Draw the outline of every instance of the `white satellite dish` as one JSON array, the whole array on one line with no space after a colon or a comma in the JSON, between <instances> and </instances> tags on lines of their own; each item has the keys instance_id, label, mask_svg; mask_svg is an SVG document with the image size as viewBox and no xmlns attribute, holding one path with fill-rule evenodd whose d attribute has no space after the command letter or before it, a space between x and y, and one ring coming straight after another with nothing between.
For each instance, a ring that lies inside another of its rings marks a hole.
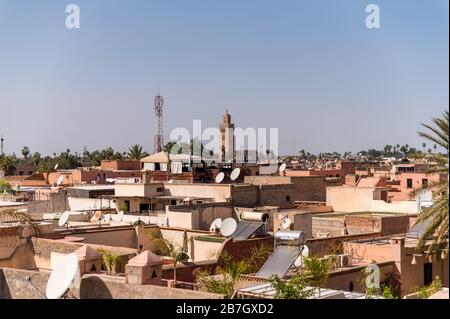
<instances>
[{"instance_id":1,"label":"white satellite dish","mask_svg":"<svg viewBox=\"0 0 450 319\"><path fill-rule=\"evenodd\" d=\"M220 234L221 232L222 236L227 237L231 236L235 231L237 227L237 222L232 218L226 218L222 223L220 229Z\"/></svg>"},{"instance_id":2,"label":"white satellite dish","mask_svg":"<svg viewBox=\"0 0 450 319\"><path fill-rule=\"evenodd\" d=\"M281 225L284 230L289 230L292 222L290 218L289 217L285 217L287 218L284 218Z\"/></svg>"},{"instance_id":3,"label":"white satellite dish","mask_svg":"<svg viewBox=\"0 0 450 319\"><path fill-rule=\"evenodd\" d=\"M169 184L173 184L174 182L174 180L169 180L168 182Z\"/></svg>"},{"instance_id":4,"label":"white satellite dish","mask_svg":"<svg viewBox=\"0 0 450 319\"><path fill-rule=\"evenodd\" d=\"M232 172L230 176L231 181L234 181L238 179L241 173L241 169L239 168L235 168Z\"/></svg>"},{"instance_id":5,"label":"white satellite dish","mask_svg":"<svg viewBox=\"0 0 450 319\"><path fill-rule=\"evenodd\" d=\"M222 223L222 219L220 218L216 218L218 219L215 219L212 223L210 227L210 231L213 232L218 232L216 231L220 230Z\"/></svg>"},{"instance_id":6,"label":"white satellite dish","mask_svg":"<svg viewBox=\"0 0 450 319\"><path fill-rule=\"evenodd\" d=\"M302 267L304 263L304 259L308 257L309 255L309 248L305 245L304 244L302 250L301 254L294 263L295 267L298 267L296 268Z\"/></svg>"},{"instance_id":7,"label":"white satellite dish","mask_svg":"<svg viewBox=\"0 0 450 319\"><path fill-rule=\"evenodd\" d=\"M59 299L68 291L79 276L79 268L78 257L76 253L71 253L62 258L58 263L54 269L47 283L46 291L46 295L47 299Z\"/></svg>"},{"instance_id":8,"label":"white satellite dish","mask_svg":"<svg viewBox=\"0 0 450 319\"><path fill-rule=\"evenodd\" d=\"M60 227L64 227L68 222L70 216L70 212L67 211L63 213L60 218L58 222L58 226Z\"/></svg>"},{"instance_id":9,"label":"white satellite dish","mask_svg":"<svg viewBox=\"0 0 450 319\"><path fill-rule=\"evenodd\" d=\"M64 179L64 176L62 175L60 176L59 176L56 182L56 185L59 186L63 183Z\"/></svg>"},{"instance_id":10,"label":"white satellite dish","mask_svg":"<svg viewBox=\"0 0 450 319\"><path fill-rule=\"evenodd\" d=\"M58 168L59 166L58 162L54 167L55 172Z\"/></svg>"},{"instance_id":11,"label":"white satellite dish","mask_svg":"<svg viewBox=\"0 0 450 319\"><path fill-rule=\"evenodd\" d=\"M286 163L284 163L280 166L279 171L281 173L282 173L286 170L287 166Z\"/></svg>"},{"instance_id":12,"label":"white satellite dish","mask_svg":"<svg viewBox=\"0 0 450 319\"><path fill-rule=\"evenodd\" d=\"M225 177L225 174L222 172L221 172L216 176L215 181L218 184L222 183Z\"/></svg>"},{"instance_id":13,"label":"white satellite dish","mask_svg":"<svg viewBox=\"0 0 450 319\"><path fill-rule=\"evenodd\" d=\"M121 210L118 214L117 218L118 222L122 222L124 216L124 212L122 211Z\"/></svg>"}]
</instances>

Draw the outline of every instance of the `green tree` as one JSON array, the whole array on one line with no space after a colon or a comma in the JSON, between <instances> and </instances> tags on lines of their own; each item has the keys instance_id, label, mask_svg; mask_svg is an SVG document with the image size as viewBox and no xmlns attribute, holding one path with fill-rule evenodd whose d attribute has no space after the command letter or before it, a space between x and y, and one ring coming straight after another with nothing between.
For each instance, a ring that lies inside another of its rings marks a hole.
<instances>
[{"instance_id":1,"label":"green tree","mask_svg":"<svg viewBox=\"0 0 450 319\"><path fill-rule=\"evenodd\" d=\"M320 297L320 289L323 288L328 280L329 275L332 265L330 260L323 258L319 258L311 256L304 259L305 271L305 275L308 279L308 283L312 286L317 287Z\"/></svg>"},{"instance_id":2,"label":"green tree","mask_svg":"<svg viewBox=\"0 0 450 319\"><path fill-rule=\"evenodd\" d=\"M136 145L132 145L131 148L129 148L127 155L130 159L137 160L139 160L149 155L148 153L143 151L143 147L141 145L135 144Z\"/></svg>"},{"instance_id":3,"label":"green tree","mask_svg":"<svg viewBox=\"0 0 450 319\"><path fill-rule=\"evenodd\" d=\"M0 159L0 167L5 173L5 175L13 175L16 167L17 162L15 158L11 156L4 156L4 157Z\"/></svg>"},{"instance_id":4,"label":"green tree","mask_svg":"<svg viewBox=\"0 0 450 319\"><path fill-rule=\"evenodd\" d=\"M10 184L5 180L4 179L0 179L0 193L7 192L5 193L10 193L12 192L12 188Z\"/></svg>"},{"instance_id":5,"label":"green tree","mask_svg":"<svg viewBox=\"0 0 450 319\"><path fill-rule=\"evenodd\" d=\"M433 124L421 124L427 130L424 132L419 132L419 136L424 138L431 142L435 143L444 149L447 153L443 154L433 154L432 159L437 163L433 167L429 169L429 173L442 173L447 175L447 179L440 180L438 183L428 183L428 186L417 191L421 191L425 189L433 191L434 197L432 206L424 209L419 215L417 222L419 223L428 220L432 220L418 243L418 249L422 249L425 245L428 239L432 239L432 243L429 249L430 252L440 249L449 247L448 239L449 219L449 207L448 194L449 190L448 179L449 173L448 169L449 143L449 112L445 111L441 117L437 118L433 118Z\"/></svg>"},{"instance_id":6,"label":"green tree","mask_svg":"<svg viewBox=\"0 0 450 319\"><path fill-rule=\"evenodd\" d=\"M271 285L276 291L274 298L277 299L307 299L312 295L313 289L307 289L307 283L308 281L303 274L296 274L288 280L281 280L278 276L274 276L270 279Z\"/></svg>"},{"instance_id":7,"label":"green tree","mask_svg":"<svg viewBox=\"0 0 450 319\"><path fill-rule=\"evenodd\" d=\"M181 245L175 243L171 241L160 236L161 237L155 237L155 242L158 247L159 253L165 256L170 257L172 263L173 269L173 277L174 285L176 288L177 282L177 269L178 263L188 261L190 257L187 253L186 248L186 241Z\"/></svg>"},{"instance_id":8,"label":"green tree","mask_svg":"<svg viewBox=\"0 0 450 319\"><path fill-rule=\"evenodd\" d=\"M36 166L39 166L42 160L42 157L40 153L39 152L35 152L32 156L31 159L31 163Z\"/></svg>"},{"instance_id":9,"label":"green tree","mask_svg":"<svg viewBox=\"0 0 450 319\"><path fill-rule=\"evenodd\" d=\"M213 293L224 294L230 298L234 292L236 283L241 275L253 273L257 272L261 267L270 255L273 249L267 245L263 245L252 249L249 257L237 261L227 252L223 252L219 258L218 265L215 270L215 277L208 271L200 271L196 276L198 285Z\"/></svg>"},{"instance_id":10,"label":"green tree","mask_svg":"<svg viewBox=\"0 0 450 319\"><path fill-rule=\"evenodd\" d=\"M21 151L22 154L24 158L28 158L28 156L30 153L30 151L28 147L26 146L24 146Z\"/></svg>"}]
</instances>

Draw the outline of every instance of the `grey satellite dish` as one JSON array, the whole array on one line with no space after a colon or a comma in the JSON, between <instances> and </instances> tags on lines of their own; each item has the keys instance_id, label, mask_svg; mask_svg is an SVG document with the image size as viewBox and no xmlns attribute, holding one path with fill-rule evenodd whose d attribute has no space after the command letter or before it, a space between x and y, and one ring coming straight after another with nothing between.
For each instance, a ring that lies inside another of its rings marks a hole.
<instances>
[{"instance_id":1,"label":"grey satellite dish","mask_svg":"<svg viewBox=\"0 0 450 319\"><path fill-rule=\"evenodd\" d=\"M56 185L59 186L63 183L64 179L64 176L62 175L60 176L59 176L56 182Z\"/></svg>"},{"instance_id":2,"label":"grey satellite dish","mask_svg":"<svg viewBox=\"0 0 450 319\"><path fill-rule=\"evenodd\" d=\"M225 174L222 172L218 174L215 179L215 182L218 184L222 183L225 177Z\"/></svg>"},{"instance_id":3,"label":"grey satellite dish","mask_svg":"<svg viewBox=\"0 0 450 319\"><path fill-rule=\"evenodd\" d=\"M237 222L232 218L226 218L222 223L220 229L220 234L221 232L222 236L227 237L231 236L236 230L237 226Z\"/></svg>"},{"instance_id":4,"label":"grey satellite dish","mask_svg":"<svg viewBox=\"0 0 450 319\"><path fill-rule=\"evenodd\" d=\"M235 168L232 172L230 176L231 181L234 181L238 179L241 173L241 169L239 168Z\"/></svg>"},{"instance_id":5,"label":"grey satellite dish","mask_svg":"<svg viewBox=\"0 0 450 319\"><path fill-rule=\"evenodd\" d=\"M215 219L212 223L210 227L210 231L213 232L218 232L216 231L220 230L222 223L222 219L220 218L216 218L218 219Z\"/></svg>"},{"instance_id":6,"label":"grey satellite dish","mask_svg":"<svg viewBox=\"0 0 450 319\"><path fill-rule=\"evenodd\" d=\"M289 217L285 217L287 218L284 218L281 225L284 230L290 230L290 227L292 222L290 218Z\"/></svg>"},{"instance_id":7,"label":"grey satellite dish","mask_svg":"<svg viewBox=\"0 0 450 319\"><path fill-rule=\"evenodd\" d=\"M64 227L68 222L70 216L70 212L67 211L63 213L60 218L58 222L58 226L60 227Z\"/></svg>"},{"instance_id":8,"label":"grey satellite dish","mask_svg":"<svg viewBox=\"0 0 450 319\"><path fill-rule=\"evenodd\" d=\"M281 173L282 173L286 170L287 166L286 163L284 163L280 166L279 171Z\"/></svg>"},{"instance_id":9,"label":"grey satellite dish","mask_svg":"<svg viewBox=\"0 0 450 319\"><path fill-rule=\"evenodd\" d=\"M46 291L46 295L47 299L59 299L65 295L71 287L79 278L80 275L79 270L78 256L74 253L70 253L72 254L67 255L60 260L53 271L47 283Z\"/></svg>"},{"instance_id":10,"label":"grey satellite dish","mask_svg":"<svg viewBox=\"0 0 450 319\"><path fill-rule=\"evenodd\" d=\"M305 245L304 244L302 250L301 254L296 260L294 264L296 268L302 267L304 263L304 259L308 257L309 255L309 248Z\"/></svg>"}]
</instances>

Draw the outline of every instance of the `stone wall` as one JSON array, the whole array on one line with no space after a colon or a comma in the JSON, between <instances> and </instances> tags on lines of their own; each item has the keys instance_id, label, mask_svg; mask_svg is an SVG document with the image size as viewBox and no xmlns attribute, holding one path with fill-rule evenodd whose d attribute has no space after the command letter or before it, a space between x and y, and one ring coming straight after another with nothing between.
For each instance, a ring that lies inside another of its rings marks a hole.
<instances>
[{"instance_id":1,"label":"stone wall","mask_svg":"<svg viewBox=\"0 0 450 319\"><path fill-rule=\"evenodd\" d=\"M65 192L60 192L58 193L49 193L50 199L51 200L27 202L27 208L28 212L32 218L38 220L43 219L43 215L47 213L60 213L65 211L69 208L66 200L66 196Z\"/></svg>"}]
</instances>

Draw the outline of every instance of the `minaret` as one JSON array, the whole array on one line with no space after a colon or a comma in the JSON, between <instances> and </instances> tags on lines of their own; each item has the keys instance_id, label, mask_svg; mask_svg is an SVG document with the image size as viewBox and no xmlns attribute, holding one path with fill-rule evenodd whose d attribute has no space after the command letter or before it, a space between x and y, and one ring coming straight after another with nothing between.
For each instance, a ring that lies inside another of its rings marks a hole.
<instances>
[{"instance_id":1,"label":"minaret","mask_svg":"<svg viewBox=\"0 0 450 319\"><path fill-rule=\"evenodd\" d=\"M155 125L154 148L154 153L157 153L162 152L164 146L163 127L163 112L164 98L158 93L155 97L154 103L155 117Z\"/></svg>"},{"instance_id":2,"label":"minaret","mask_svg":"<svg viewBox=\"0 0 450 319\"><path fill-rule=\"evenodd\" d=\"M222 161L228 162L233 161L234 157L234 131L235 125L231 121L231 116L227 109L224 115L223 114L221 125L220 123L221 143Z\"/></svg>"}]
</instances>

